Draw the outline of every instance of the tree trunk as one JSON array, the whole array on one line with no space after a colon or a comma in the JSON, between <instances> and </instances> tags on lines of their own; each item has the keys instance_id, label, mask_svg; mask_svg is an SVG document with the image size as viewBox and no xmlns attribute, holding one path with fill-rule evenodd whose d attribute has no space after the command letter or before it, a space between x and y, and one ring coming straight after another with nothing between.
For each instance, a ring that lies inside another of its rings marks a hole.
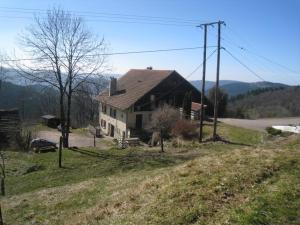
<instances>
[{"instance_id":1,"label":"tree trunk","mask_svg":"<svg viewBox=\"0 0 300 225\"><path fill-rule=\"evenodd\" d=\"M1 177L1 195L4 196L5 196L5 178L3 177Z\"/></svg>"},{"instance_id":2,"label":"tree trunk","mask_svg":"<svg viewBox=\"0 0 300 225\"><path fill-rule=\"evenodd\" d=\"M61 135L59 142L59 159L58 160L59 168L62 168L62 148L63 142L63 138Z\"/></svg>"},{"instance_id":3,"label":"tree trunk","mask_svg":"<svg viewBox=\"0 0 300 225\"><path fill-rule=\"evenodd\" d=\"M63 140L64 146L65 147L66 132L65 125L65 119L64 104L64 95L62 91L60 93L60 118L61 128L61 132L64 142Z\"/></svg>"},{"instance_id":4,"label":"tree trunk","mask_svg":"<svg viewBox=\"0 0 300 225\"><path fill-rule=\"evenodd\" d=\"M160 132L160 142L161 148L161 152L164 152L164 148L163 139L162 133L163 135L162 129Z\"/></svg>"},{"instance_id":5,"label":"tree trunk","mask_svg":"<svg viewBox=\"0 0 300 225\"><path fill-rule=\"evenodd\" d=\"M71 107L72 91L72 81L70 81L69 84L69 89L67 97L67 115L66 132L66 137L65 141L66 146L64 147L69 147L69 137L71 122Z\"/></svg>"}]
</instances>

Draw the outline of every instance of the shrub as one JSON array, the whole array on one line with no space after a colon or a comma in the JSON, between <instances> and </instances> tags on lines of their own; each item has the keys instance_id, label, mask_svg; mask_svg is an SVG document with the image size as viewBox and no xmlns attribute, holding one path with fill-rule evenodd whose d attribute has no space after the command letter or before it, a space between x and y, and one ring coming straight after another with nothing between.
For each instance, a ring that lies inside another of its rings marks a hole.
<instances>
[{"instance_id":1,"label":"shrub","mask_svg":"<svg viewBox=\"0 0 300 225\"><path fill-rule=\"evenodd\" d=\"M191 139L195 137L197 137L197 128L196 124L195 124L190 121L183 119L179 119L175 124L172 130L172 135L176 137L181 137L184 139Z\"/></svg>"},{"instance_id":2,"label":"shrub","mask_svg":"<svg viewBox=\"0 0 300 225\"><path fill-rule=\"evenodd\" d=\"M30 144L33 139L37 137L35 127L25 126L23 126L19 135L18 135L16 140L19 150L27 152L31 150L30 148Z\"/></svg>"},{"instance_id":3,"label":"shrub","mask_svg":"<svg viewBox=\"0 0 300 225\"><path fill-rule=\"evenodd\" d=\"M267 127L266 130L268 134L275 135L279 135L283 132L280 130L276 129L272 127Z\"/></svg>"}]
</instances>

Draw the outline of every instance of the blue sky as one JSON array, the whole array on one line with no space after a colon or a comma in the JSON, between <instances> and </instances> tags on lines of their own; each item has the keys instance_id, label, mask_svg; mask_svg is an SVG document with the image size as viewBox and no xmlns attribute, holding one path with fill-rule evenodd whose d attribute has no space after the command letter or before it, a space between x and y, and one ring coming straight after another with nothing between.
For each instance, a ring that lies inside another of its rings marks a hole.
<instances>
[{"instance_id":1,"label":"blue sky","mask_svg":"<svg viewBox=\"0 0 300 225\"><path fill-rule=\"evenodd\" d=\"M294 0L217 0L204 1L200 0L120 0L87 0L83 1L75 0L66 0L62 1L50 0L37 1L31 0L0 0L0 50L10 53L18 48L16 37L25 27L32 23L32 13L24 13L24 9L47 9L55 6L59 6L67 10L75 11L79 14L84 12L105 13L110 14L100 18L96 17L86 16L86 22L92 31L105 39L109 45L109 52L116 52L203 46L203 30L197 28L191 23L184 27L180 21L190 20L201 23L219 20L224 20L228 26L222 28L222 46L231 52L250 68L265 80L290 84L300 84L300 0ZM202 61L202 49L184 51L131 55L113 56L109 57L109 63L114 73L123 73L132 68L145 68L150 65L155 69L175 69L185 77L189 75ZM229 79L245 81L259 81L259 79L230 57L226 52L222 51L221 60L221 79ZM137 20L144 23L127 23L128 19L124 20L124 14L157 17L164 17L157 20L161 23L166 23L167 18L177 18L175 26L167 25L149 24L155 19L144 18L146 21ZM216 54L208 61L207 80L215 80L215 72ZM209 28L209 45L216 45L216 28ZM292 72L257 56L257 54L279 63L298 73ZM201 79L201 69L188 78L192 80ZM250 52L241 50L235 46L245 47ZM122 14L122 16L112 18L112 14ZM22 12L12 8L23 8ZM111 22L111 20L123 22ZM214 49L208 49L209 53Z\"/></svg>"}]
</instances>

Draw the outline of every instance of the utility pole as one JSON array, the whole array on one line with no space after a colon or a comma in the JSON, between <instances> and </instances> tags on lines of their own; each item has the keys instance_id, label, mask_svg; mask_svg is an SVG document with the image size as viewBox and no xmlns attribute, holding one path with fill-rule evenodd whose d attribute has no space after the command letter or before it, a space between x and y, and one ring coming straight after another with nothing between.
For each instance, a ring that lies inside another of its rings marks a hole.
<instances>
[{"instance_id":1,"label":"utility pole","mask_svg":"<svg viewBox=\"0 0 300 225\"><path fill-rule=\"evenodd\" d=\"M213 137L213 141L217 141L217 126L218 108L218 104L219 86L219 79L220 63L220 59L221 41L221 25L225 25L225 22L223 21L219 21L217 22L218 26L218 39L217 56L217 63L216 80L215 93L214 110L214 120Z\"/></svg>"},{"instance_id":2,"label":"utility pole","mask_svg":"<svg viewBox=\"0 0 300 225\"><path fill-rule=\"evenodd\" d=\"M203 66L202 83L201 101L200 116L200 127L199 138L199 142L202 142L203 134L203 128L204 106L204 101L205 85L206 67L206 57L207 39L207 24L202 24L201 27L204 27L204 42L203 59Z\"/></svg>"},{"instance_id":3,"label":"utility pole","mask_svg":"<svg viewBox=\"0 0 300 225\"><path fill-rule=\"evenodd\" d=\"M204 28L204 38L203 63L203 69L202 82L201 97L200 122L199 138L199 142L202 142L203 134L203 128L204 110L204 105L205 87L206 68L206 58L207 40L207 27L210 26L214 26L212 25L217 24L220 22L210 22L212 23L208 23L200 24L202 25L196 27L199 27Z\"/></svg>"}]
</instances>

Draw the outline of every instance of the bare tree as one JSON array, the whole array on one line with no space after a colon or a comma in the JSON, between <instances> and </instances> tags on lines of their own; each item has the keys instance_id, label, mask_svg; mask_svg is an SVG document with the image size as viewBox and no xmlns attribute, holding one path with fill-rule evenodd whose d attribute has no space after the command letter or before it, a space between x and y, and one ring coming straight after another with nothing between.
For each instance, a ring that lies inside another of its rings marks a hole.
<instances>
[{"instance_id":1,"label":"bare tree","mask_svg":"<svg viewBox=\"0 0 300 225\"><path fill-rule=\"evenodd\" d=\"M164 105L153 112L151 124L150 124L148 129L152 130L153 131L159 132L160 136L161 153L162 152L164 152L164 142L163 144L164 138L166 138L170 133L172 128L175 123L180 117L178 110L177 110L166 104Z\"/></svg>"},{"instance_id":2,"label":"bare tree","mask_svg":"<svg viewBox=\"0 0 300 225\"><path fill-rule=\"evenodd\" d=\"M18 64L17 69L22 72L22 76L31 81L52 86L59 90L59 99L60 109L61 129L65 147L68 147L69 130L71 123L71 105L73 93L85 82L91 77L101 74L105 68L105 58L104 54L105 48L104 39L99 39L88 30L81 18L71 14L59 8L53 8L47 12L46 18L36 16L33 25L27 28L25 32L20 36L21 44L25 51L31 55L35 59L27 63Z\"/></svg>"}]
</instances>

